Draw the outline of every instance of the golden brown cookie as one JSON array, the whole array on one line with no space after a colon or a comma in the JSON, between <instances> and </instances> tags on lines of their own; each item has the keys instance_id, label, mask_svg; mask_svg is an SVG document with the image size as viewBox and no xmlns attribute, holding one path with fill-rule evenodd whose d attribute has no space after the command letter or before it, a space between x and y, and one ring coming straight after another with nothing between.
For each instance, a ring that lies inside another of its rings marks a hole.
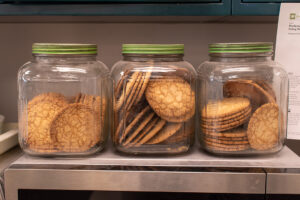
<instances>
[{"instance_id":1,"label":"golden brown cookie","mask_svg":"<svg viewBox=\"0 0 300 200\"><path fill-rule=\"evenodd\" d=\"M240 144L249 144L248 140L230 140L232 141L228 140L221 140L207 137L206 136L205 141L213 143L224 144L229 144L227 145L233 144L231 145Z\"/></svg>"},{"instance_id":2,"label":"golden brown cookie","mask_svg":"<svg viewBox=\"0 0 300 200\"><path fill-rule=\"evenodd\" d=\"M166 123L166 121L162 119L160 119L154 127L139 141L138 142L136 145L137 146L144 144L147 142L153 137L163 128Z\"/></svg>"},{"instance_id":3,"label":"golden brown cookie","mask_svg":"<svg viewBox=\"0 0 300 200\"><path fill-rule=\"evenodd\" d=\"M56 142L58 149L64 152L82 152L87 151L91 148L96 145L99 140L99 130L96 124L98 123L96 114L90 107L80 103L74 103L70 104L59 112L56 116L51 123L50 128L50 132L52 140Z\"/></svg>"},{"instance_id":4,"label":"golden brown cookie","mask_svg":"<svg viewBox=\"0 0 300 200\"><path fill-rule=\"evenodd\" d=\"M173 135L178 131L179 131L183 124L184 123L171 123L169 122L153 137L151 137L153 138L146 143L149 144L157 144L162 142L166 140Z\"/></svg>"},{"instance_id":5,"label":"golden brown cookie","mask_svg":"<svg viewBox=\"0 0 300 200\"><path fill-rule=\"evenodd\" d=\"M140 123L143 123L144 118L150 115L153 117L154 115L153 111L151 110L150 106L147 106L144 108L135 116L130 117L129 114L130 116L130 112L126 113L126 114L122 119L120 122L116 131L116 135L118 136L120 144L124 142L124 141L136 126L140 125ZM131 114L135 114L133 113L135 112L131 113ZM151 120L151 119L152 118L148 119ZM144 125L146 125L145 123Z\"/></svg>"},{"instance_id":6,"label":"golden brown cookie","mask_svg":"<svg viewBox=\"0 0 300 200\"><path fill-rule=\"evenodd\" d=\"M189 120L194 115L195 111L195 94L191 87L187 82L182 79L178 77L165 77L167 78L156 79L150 80L147 88L145 93L147 101L152 108L158 116L167 121L172 122L183 122Z\"/></svg>"},{"instance_id":7,"label":"golden brown cookie","mask_svg":"<svg viewBox=\"0 0 300 200\"><path fill-rule=\"evenodd\" d=\"M55 142L51 139L50 134L50 123L60 111L63 108L68 105L68 101L64 97L63 95L56 93L45 93L39 95L35 97L30 101L28 102L27 109L27 123L26 120L26 113L23 113L23 119L25 124L26 122L28 126L27 129L23 130L24 137L31 150L42 152L51 152L55 151Z\"/></svg>"},{"instance_id":8,"label":"golden brown cookie","mask_svg":"<svg viewBox=\"0 0 300 200\"><path fill-rule=\"evenodd\" d=\"M208 144L206 144L206 148L209 150L215 151L220 153L229 152L233 152L244 151L249 149L249 146L235 147L229 147L223 148L225 147L220 147Z\"/></svg>"},{"instance_id":9,"label":"golden brown cookie","mask_svg":"<svg viewBox=\"0 0 300 200\"><path fill-rule=\"evenodd\" d=\"M208 138L216 140L225 141L248 141L248 140L247 136L241 137L222 137L214 136L206 135L205 133L204 138Z\"/></svg>"},{"instance_id":10,"label":"golden brown cookie","mask_svg":"<svg viewBox=\"0 0 300 200\"><path fill-rule=\"evenodd\" d=\"M203 129L214 130L220 131L224 131L229 130L233 128L238 127L246 122L249 118L251 114L251 109L249 109L248 112L242 115L230 120L225 121L213 122L207 123L202 121L200 124Z\"/></svg>"},{"instance_id":11,"label":"golden brown cookie","mask_svg":"<svg viewBox=\"0 0 300 200\"><path fill-rule=\"evenodd\" d=\"M202 117L201 120L204 123L224 123L228 122L233 121L237 118L243 118L243 116L248 115L248 114L250 110L250 114L252 109L253 108L249 107L245 109L240 112L237 113L226 117L214 118L206 118Z\"/></svg>"},{"instance_id":12,"label":"golden brown cookie","mask_svg":"<svg viewBox=\"0 0 300 200\"><path fill-rule=\"evenodd\" d=\"M137 105L133 105L129 110L125 110L121 109L121 110L117 112L115 110L114 115L114 131L113 138L112 138L115 143L119 143L124 140L127 135L125 137L121 135L125 134L124 133L126 128L135 120L141 120L139 119L135 119L147 114L145 113L141 113L145 108L147 109L146 112L153 112L152 110L145 99L144 97ZM133 122L135 123L139 122L137 121ZM132 127L129 127L129 129L132 129ZM126 131L130 131L132 130L128 130Z\"/></svg>"},{"instance_id":13,"label":"golden brown cookie","mask_svg":"<svg viewBox=\"0 0 300 200\"><path fill-rule=\"evenodd\" d=\"M182 142L187 143L192 143L192 141L194 138L194 127L190 126L189 127L185 127L185 125L182 125L184 126L173 135L163 142L161 143L164 144L173 144Z\"/></svg>"},{"instance_id":14,"label":"golden brown cookie","mask_svg":"<svg viewBox=\"0 0 300 200\"><path fill-rule=\"evenodd\" d=\"M141 82L142 84L137 94L137 98L136 96L134 103L135 105L140 102L143 96L149 82L151 75L151 71L149 71L142 74L142 76L143 80Z\"/></svg>"},{"instance_id":15,"label":"golden brown cookie","mask_svg":"<svg viewBox=\"0 0 300 200\"><path fill-rule=\"evenodd\" d=\"M271 84L265 81L261 80L255 80L255 82L265 90L274 100L276 103L276 95L274 90Z\"/></svg>"},{"instance_id":16,"label":"golden brown cookie","mask_svg":"<svg viewBox=\"0 0 300 200\"><path fill-rule=\"evenodd\" d=\"M241 128L236 128L238 129L235 129L223 132L212 132L206 131L208 132L203 132L205 135L213 137L223 137L227 138L230 137L228 138L235 137L247 137L247 131Z\"/></svg>"},{"instance_id":17,"label":"golden brown cookie","mask_svg":"<svg viewBox=\"0 0 300 200\"><path fill-rule=\"evenodd\" d=\"M223 87L224 95L226 97L245 97L249 99L253 108L253 112L254 111L260 106L266 103L275 103L275 99L270 93L263 89L260 85L255 82L251 80L245 80L239 79L237 80L231 80L226 82Z\"/></svg>"},{"instance_id":18,"label":"golden brown cookie","mask_svg":"<svg viewBox=\"0 0 300 200\"><path fill-rule=\"evenodd\" d=\"M119 89L116 90L120 93L115 93L115 97L114 110L117 111L121 109L121 107L125 106L125 109L131 109L127 107L131 102L133 97L137 90L137 88L141 79L141 72L134 72L130 75L126 76L127 77L123 80L122 78L120 81L122 83L120 83L122 87Z\"/></svg>"},{"instance_id":19,"label":"golden brown cookie","mask_svg":"<svg viewBox=\"0 0 300 200\"><path fill-rule=\"evenodd\" d=\"M74 104L75 103L80 103L86 105L94 111L96 115L97 119L96 125L98 129L99 133L100 132L98 141L100 141L100 139L104 139L102 136L102 130L104 126L104 120L106 112L106 99L104 98L99 97L101 96L90 95L79 93L75 98Z\"/></svg>"},{"instance_id":20,"label":"golden brown cookie","mask_svg":"<svg viewBox=\"0 0 300 200\"><path fill-rule=\"evenodd\" d=\"M227 117L241 112L250 107L250 102L247 98L237 97L233 97L229 98L224 98L223 100L215 101L209 101L206 106L202 109L202 113L201 117L204 118L210 118L208 119L214 118L212 119Z\"/></svg>"},{"instance_id":21,"label":"golden brown cookie","mask_svg":"<svg viewBox=\"0 0 300 200\"><path fill-rule=\"evenodd\" d=\"M277 105L278 104L271 103L267 103L257 109L254 113L250 119L248 126L247 134L249 142L251 146L251 148L258 150L266 150L271 149L277 145L278 144L279 136L279 109Z\"/></svg>"},{"instance_id":22,"label":"golden brown cookie","mask_svg":"<svg viewBox=\"0 0 300 200\"><path fill-rule=\"evenodd\" d=\"M146 134L150 132L150 130L152 130L160 119L160 118L156 116L154 117L153 117L149 123L148 122L147 126L145 126L144 130L142 130L138 136L131 142L130 143L128 146L133 146L137 144Z\"/></svg>"},{"instance_id":23,"label":"golden brown cookie","mask_svg":"<svg viewBox=\"0 0 300 200\"><path fill-rule=\"evenodd\" d=\"M130 134L129 135L125 141L124 140L123 145L126 145L130 143L134 138L136 138L139 133L144 129L154 116L155 114L156 113L152 112L147 115L149 116L145 116L145 119L141 119L143 120L139 122L141 123L138 123L138 124L134 129L132 133Z\"/></svg>"},{"instance_id":24,"label":"golden brown cookie","mask_svg":"<svg viewBox=\"0 0 300 200\"><path fill-rule=\"evenodd\" d=\"M216 143L209 141L204 141L205 145L211 147L216 147L230 149L242 149L244 150L249 149L250 145L249 147L249 144L224 144Z\"/></svg>"}]
</instances>

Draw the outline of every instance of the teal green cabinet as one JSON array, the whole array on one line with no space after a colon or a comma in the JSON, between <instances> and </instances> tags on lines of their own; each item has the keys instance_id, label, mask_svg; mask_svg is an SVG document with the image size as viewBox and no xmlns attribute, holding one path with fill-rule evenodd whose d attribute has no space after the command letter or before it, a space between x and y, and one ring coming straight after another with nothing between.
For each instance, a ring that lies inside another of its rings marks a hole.
<instances>
[{"instance_id":1,"label":"teal green cabinet","mask_svg":"<svg viewBox=\"0 0 300 200\"><path fill-rule=\"evenodd\" d=\"M299 2L300 4L300 0L232 0L232 15L241 16L241 15L252 16L277 16L279 13L280 8L280 4L283 2Z\"/></svg>"},{"instance_id":2,"label":"teal green cabinet","mask_svg":"<svg viewBox=\"0 0 300 200\"><path fill-rule=\"evenodd\" d=\"M231 15L231 0L5 0L0 6L0 15L18 15L22 16L33 15L55 15L64 16L62 15L71 16L224 16Z\"/></svg>"}]
</instances>

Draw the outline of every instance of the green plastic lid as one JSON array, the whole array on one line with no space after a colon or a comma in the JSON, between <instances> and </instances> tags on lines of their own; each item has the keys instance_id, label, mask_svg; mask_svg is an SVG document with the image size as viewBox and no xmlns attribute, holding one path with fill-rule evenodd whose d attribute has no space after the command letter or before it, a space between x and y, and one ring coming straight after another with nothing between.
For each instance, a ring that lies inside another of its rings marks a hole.
<instances>
[{"instance_id":1,"label":"green plastic lid","mask_svg":"<svg viewBox=\"0 0 300 200\"><path fill-rule=\"evenodd\" d=\"M184 54L184 45L182 44L123 44L122 47L122 53L125 54L165 54L163 55L170 54Z\"/></svg>"},{"instance_id":2,"label":"green plastic lid","mask_svg":"<svg viewBox=\"0 0 300 200\"><path fill-rule=\"evenodd\" d=\"M32 53L35 54L41 54L62 55L66 54L73 55L71 54L78 55L97 55L97 45L95 44L75 44L57 43L34 43L32 46Z\"/></svg>"},{"instance_id":3,"label":"green plastic lid","mask_svg":"<svg viewBox=\"0 0 300 200\"><path fill-rule=\"evenodd\" d=\"M209 53L213 53L211 54L218 53L272 53L273 51L273 43L269 42L249 42L247 43L214 43L209 45Z\"/></svg>"}]
</instances>

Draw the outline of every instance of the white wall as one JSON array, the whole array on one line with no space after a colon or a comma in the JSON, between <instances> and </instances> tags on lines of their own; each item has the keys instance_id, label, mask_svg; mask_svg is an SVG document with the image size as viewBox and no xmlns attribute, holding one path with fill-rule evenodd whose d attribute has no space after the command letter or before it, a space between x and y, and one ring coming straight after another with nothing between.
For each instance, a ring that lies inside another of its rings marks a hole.
<instances>
[{"instance_id":1,"label":"white wall","mask_svg":"<svg viewBox=\"0 0 300 200\"><path fill-rule=\"evenodd\" d=\"M72 22L66 23L8 23L0 22L0 93L0 113L5 115L8 121L17 121L17 94L16 77L18 68L27 61L29 61L31 56L31 44L34 42L56 42L95 43L99 45L99 58L110 67L117 61L121 59L121 43L185 43L185 59L189 61L196 67L203 61L207 59L207 44L215 42L236 42L259 41L275 41L277 24L273 22L247 23L220 23L203 23L199 22L187 23L137 23L76 23Z\"/></svg>"}]
</instances>

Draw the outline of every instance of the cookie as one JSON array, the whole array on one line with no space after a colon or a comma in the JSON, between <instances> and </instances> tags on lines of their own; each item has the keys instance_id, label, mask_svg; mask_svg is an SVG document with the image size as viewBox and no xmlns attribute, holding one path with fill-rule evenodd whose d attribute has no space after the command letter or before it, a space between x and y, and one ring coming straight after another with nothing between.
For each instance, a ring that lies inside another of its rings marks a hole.
<instances>
[{"instance_id":1,"label":"cookie","mask_svg":"<svg viewBox=\"0 0 300 200\"><path fill-rule=\"evenodd\" d=\"M261 80L255 80L255 82L265 90L274 100L276 103L276 95L274 89L273 89L271 84L265 81Z\"/></svg>"},{"instance_id":2,"label":"cookie","mask_svg":"<svg viewBox=\"0 0 300 200\"><path fill-rule=\"evenodd\" d=\"M116 91L120 93L115 93L115 97L114 110L117 111L121 109L121 107L125 106L126 107L122 109L131 109L127 107L131 102L133 97L136 92L138 85L139 87L139 82L141 81L142 75L141 77L141 72L133 72L132 74L127 76L119 81Z\"/></svg>"},{"instance_id":3,"label":"cookie","mask_svg":"<svg viewBox=\"0 0 300 200\"><path fill-rule=\"evenodd\" d=\"M249 144L248 140L230 140L232 141L228 140L221 140L207 137L204 139L206 143L207 142L222 144L229 144L227 145L233 144L231 145L238 144Z\"/></svg>"},{"instance_id":4,"label":"cookie","mask_svg":"<svg viewBox=\"0 0 300 200\"><path fill-rule=\"evenodd\" d=\"M106 99L99 96L90 95L79 93L75 98L75 99L74 103L80 103L86 105L94 111L96 115L96 125L99 132L99 138L96 140L100 141L100 139L104 139L102 136L102 130L104 126L104 120L106 112Z\"/></svg>"},{"instance_id":5,"label":"cookie","mask_svg":"<svg viewBox=\"0 0 300 200\"><path fill-rule=\"evenodd\" d=\"M225 97L245 97L249 99L253 108L253 112L254 111L260 106L266 103L275 103L275 98L268 92L255 82L251 80L245 80L239 79L237 80L231 80L226 82L223 87L223 92Z\"/></svg>"},{"instance_id":6,"label":"cookie","mask_svg":"<svg viewBox=\"0 0 300 200\"><path fill-rule=\"evenodd\" d=\"M23 130L24 137L31 150L42 152L51 152L55 151L55 142L51 139L50 132L50 126L51 122L55 117L61 110L63 108L68 105L68 101L63 95L56 93L45 93L39 95L35 97L30 101L28 102L27 109L27 117L25 112L22 115L22 123L27 124L27 129Z\"/></svg>"},{"instance_id":7,"label":"cookie","mask_svg":"<svg viewBox=\"0 0 300 200\"><path fill-rule=\"evenodd\" d=\"M119 143L122 143L135 126L140 124L143 119L144 121L145 116L151 115L153 112L150 107L151 106L147 106L144 108L135 116L130 117L130 113L133 114L136 112L127 112L125 116L124 115L122 119L120 122L116 131L117 138L119 138Z\"/></svg>"},{"instance_id":8,"label":"cookie","mask_svg":"<svg viewBox=\"0 0 300 200\"><path fill-rule=\"evenodd\" d=\"M211 136L206 134L202 137L206 138L215 139L213 140L228 141L248 141L248 140L247 136L241 137L225 137Z\"/></svg>"},{"instance_id":9,"label":"cookie","mask_svg":"<svg viewBox=\"0 0 300 200\"><path fill-rule=\"evenodd\" d=\"M56 143L58 149L64 152L82 152L86 151L95 146L98 141L99 137L99 130L96 125L97 123L97 117L94 111L90 107L80 103L74 103L70 104L59 112L56 116L51 123L50 129L50 133L51 137Z\"/></svg>"},{"instance_id":10,"label":"cookie","mask_svg":"<svg viewBox=\"0 0 300 200\"><path fill-rule=\"evenodd\" d=\"M151 71L149 71L142 74L143 81L142 79L142 82L141 80L142 84L139 90L136 98L135 99L134 103L135 105L140 102L143 96L149 82L151 75Z\"/></svg>"},{"instance_id":11,"label":"cookie","mask_svg":"<svg viewBox=\"0 0 300 200\"><path fill-rule=\"evenodd\" d=\"M162 142L166 140L173 135L178 131L179 131L183 124L184 123L172 123L168 122L163 128L163 129L158 132L152 139L147 142L147 144L157 144Z\"/></svg>"},{"instance_id":12,"label":"cookie","mask_svg":"<svg viewBox=\"0 0 300 200\"><path fill-rule=\"evenodd\" d=\"M243 137L247 137L247 131L241 128L237 128L239 129L235 129L224 132L215 132L211 131L210 133L210 131L202 132L206 135L212 137L221 137L230 138L235 137L233 138L239 137L237 138Z\"/></svg>"},{"instance_id":13,"label":"cookie","mask_svg":"<svg viewBox=\"0 0 300 200\"><path fill-rule=\"evenodd\" d=\"M238 127L246 122L249 118L251 114L251 109L249 109L246 113L242 115L230 120L224 121L215 122L213 121L209 123L205 122L202 121L200 124L202 128L207 129L220 130L222 129L223 131L232 129L233 128Z\"/></svg>"},{"instance_id":14,"label":"cookie","mask_svg":"<svg viewBox=\"0 0 300 200\"><path fill-rule=\"evenodd\" d=\"M247 98L237 97L232 97L230 98L225 98L221 100L217 101L209 101L206 106L202 109L201 116L202 118L206 118L213 119L227 117L241 112L250 107L250 102Z\"/></svg>"},{"instance_id":15,"label":"cookie","mask_svg":"<svg viewBox=\"0 0 300 200\"><path fill-rule=\"evenodd\" d=\"M151 119L151 120L140 133L132 142L128 143L128 146L133 146L139 142L146 134L150 132L150 129L151 131L160 119L160 118L156 116Z\"/></svg>"},{"instance_id":16,"label":"cookie","mask_svg":"<svg viewBox=\"0 0 300 200\"><path fill-rule=\"evenodd\" d=\"M153 112L149 113L146 117L145 115L145 119L141 119L143 120L139 122L141 123L136 123L138 124L134 129L133 127L133 131L131 134L127 134L129 135L127 139L124 141L123 145L127 145L129 143L135 138L136 138L139 133L144 129L154 116L155 114L156 113Z\"/></svg>"},{"instance_id":17,"label":"cookie","mask_svg":"<svg viewBox=\"0 0 300 200\"><path fill-rule=\"evenodd\" d=\"M183 122L188 120L194 116L195 110L195 94L191 87L187 82L182 79L178 77L169 77L171 78L154 79L149 81L148 86L145 92L146 99L151 107L159 117L169 122Z\"/></svg>"},{"instance_id":18,"label":"cookie","mask_svg":"<svg viewBox=\"0 0 300 200\"><path fill-rule=\"evenodd\" d=\"M227 147L228 148L221 147L210 145L206 145L206 149L219 152L221 153L228 152L233 152L244 151L249 149L249 146L237 147L231 147L233 148Z\"/></svg>"},{"instance_id":19,"label":"cookie","mask_svg":"<svg viewBox=\"0 0 300 200\"><path fill-rule=\"evenodd\" d=\"M266 150L274 148L278 143L279 139L279 109L277 105L278 104L271 103L267 103L258 108L254 113L250 119L248 126L247 134L249 142L251 146L251 148L258 150Z\"/></svg>"},{"instance_id":20,"label":"cookie","mask_svg":"<svg viewBox=\"0 0 300 200\"><path fill-rule=\"evenodd\" d=\"M208 141L204 141L205 145L211 147L216 147L228 149L249 149L250 145L249 147L249 144L224 144L216 143Z\"/></svg>"},{"instance_id":21,"label":"cookie","mask_svg":"<svg viewBox=\"0 0 300 200\"><path fill-rule=\"evenodd\" d=\"M162 119L160 119L154 127L139 141L138 142L136 145L138 146L144 144L154 137L164 126L166 123L166 121Z\"/></svg>"},{"instance_id":22,"label":"cookie","mask_svg":"<svg viewBox=\"0 0 300 200\"><path fill-rule=\"evenodd\" d=\"M239 118L243 117L243 116L248 114L250 110L250 114L252 109L253 108L249 107L245 109L240 112L237 113L226 117L214 118L206 118L202 117L201 120L204 123L223 123L233 121L237 118Z\"/></svg>"},{"instance_id":23,"label":"cookie","mask_svg":"<svg viewBox=\"0 0 300 200\"><path fill-rule=\"evenodd\" d=\"M187 127L186 128L184 124L183 127L179 130L173 135L163 142L161 143L164 144L174 144L182 142L187 143L192 142L192 141L194 138L194 128L191 126Z\"/></svg>"}]
</instances>

